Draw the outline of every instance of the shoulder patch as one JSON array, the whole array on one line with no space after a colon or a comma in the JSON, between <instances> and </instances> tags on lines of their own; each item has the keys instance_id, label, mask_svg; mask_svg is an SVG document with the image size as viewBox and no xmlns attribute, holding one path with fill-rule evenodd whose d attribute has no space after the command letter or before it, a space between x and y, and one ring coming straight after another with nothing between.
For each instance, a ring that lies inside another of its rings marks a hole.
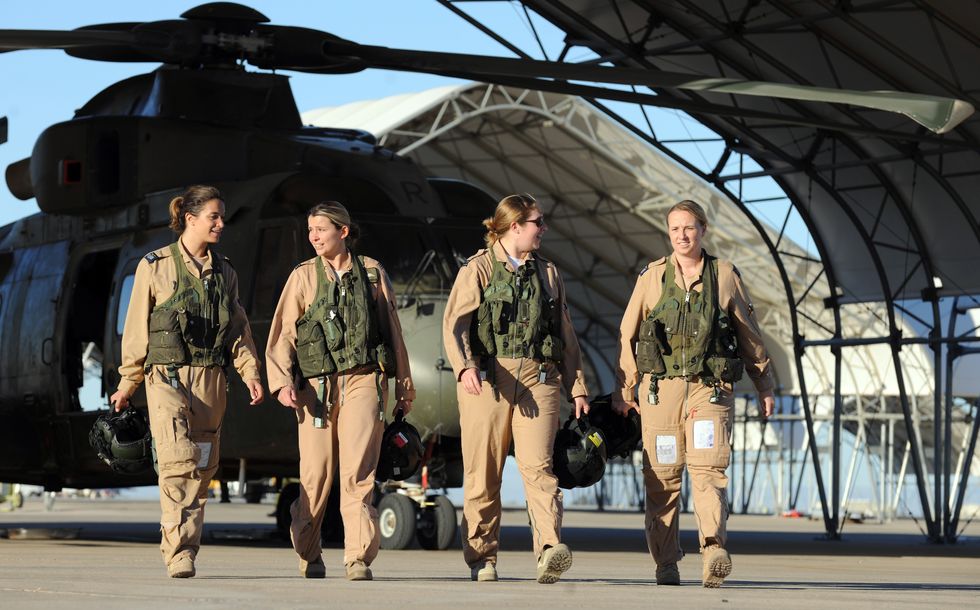
<instances>
[{"instance_id":1,"label":"shoulder patch","mask_svg":"<svg viewBox=\"0 0 980 610\"><path fill-rule=\"evenodd\" d=\"M370 283L377 284L380 280L380 273L378 267L372 267L368 268L365 268L366 274Z\"/></svg>"},{"instance_id":2,"label":"shoulder patch","mask_svg":"<svg viewBox=\"0 0 980 610\"><path fill-rule=\"evenodd\" d=\"M144 256L144 259L149 263L153 263L160 259L161 257L154 252L150 252Z\"/></svg>"}]
</instances>

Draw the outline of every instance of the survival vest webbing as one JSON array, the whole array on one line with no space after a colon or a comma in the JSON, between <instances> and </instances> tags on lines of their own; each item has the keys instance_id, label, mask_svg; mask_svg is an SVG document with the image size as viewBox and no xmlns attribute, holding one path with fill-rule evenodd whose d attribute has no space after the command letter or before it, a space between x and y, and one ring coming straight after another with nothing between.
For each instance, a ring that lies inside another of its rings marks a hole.
<instances>
[{"instance_id":1,"label":"survival vest webbing","mask_svg":"<svg viewBox=\"0 0 980 610\"><path fill-rule=\"evenodd\" d=\"M367 364L377 365L384 373L394 373L393 355L381 336L376 304L370 292L370 284L379 281L378 270L365 270L362 257L352 256L353 262L352 270L335 282L328 282L322 260L318 258L314 263L317 275L317 292L311 305L296 323L297 339L296 345L298 365L303 378L321 377Z\"/></svg>"},{"instance_id":2,"label":"survival vest webbing","mask_svg":"<svg viewBox=\"0 0 980 610\"><path fill-rule=\"evenodd\" d=\"M480 358L494 389L493 368L488 361L493 357L530 358L540 360L539 381L543 382L545 377L544 363L561 363L564 347L559 331L561 320L559 305L547 291L541 278L542 270L538 267L546 261L536 257L529 258L513 273L487 249L487 254L493 262L491 277L482 294L481 303L471 326L471 346Z\"/></svg>"},{"instance_id":3,"label":"survival vest webbing","mask_svg":"<svg viewBox=\"0 0 980 610\"><path fill-rule=\"evenodd\" d=\"M664 286L660 299L640 326L636 348L636 361L639 372L651 374L648 403L657 404L657 381L666 378L698 376L704 384L715 387L715 394L710 401L715 402L719 396L719 386L721 382L736 383L742 376L744 365L738 354L737 337L727 314L719 305L717 259L704 252L705 262L702 274L702 292L681 289L675 282L675 269L673 259L668 256L664 277Z\"/></svg>"},{"instance_id":4,"label":"survival vest webbing","mask_svg":"<svg viewBox=\"0 0 980 610\"><path fill-rule=\"evenodd\" d=\"M231 297L228 293L226 281L221 269L221 258L212 249L212 274L203 280L191 274L184 263L179 243L170 244L170 254L175 266L177 277L177 285L171 297L163 303L157 303L150 313L148 351L144 365L147 370L154 364L167 365L171 384L176 382L176 367L187 365L204 367L217 366L225 367L228 362L228 334L231 316ZM149 254L146 259L154 263L158 257L151 259Z\"/></svg>"}]
</instances>

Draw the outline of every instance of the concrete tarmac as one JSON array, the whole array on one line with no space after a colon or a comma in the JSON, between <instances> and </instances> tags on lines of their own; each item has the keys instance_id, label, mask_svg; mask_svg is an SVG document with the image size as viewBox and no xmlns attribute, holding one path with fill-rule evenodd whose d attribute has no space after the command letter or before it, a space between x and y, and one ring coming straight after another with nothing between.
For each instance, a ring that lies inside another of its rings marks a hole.
<instances>
[{"instance_id":1,"label":"concrete tarmac","mask_svg":"<svg viewBox=\"0 0 980 610\"><path fill-rule=\"evenodd\" d=\"M0 516L0 608L308 608L561 608L826 608L849 607L905 608L980 607L980 538L977 524L971 524L958 545L929 545L914 523L906 520L884 525L847 524L842 541L823 542L821 521L736 515L729 522L734 571L721 590L700 587L701 565L693 516L682 515L682 544L688 555L680 564L682 587L657 587L653 578L654 565L646 551L640 513L566 511L563 538L574 551L574 566L557 585L537 585L526 514L519 509L504 512L498 583L472 583L460 551L382 551L373 566L374 582L348 582L343 578L342 549L325 548L326 580L305 580L298 575L296 554L274 534L273 504L208 503L205 539L197 563L198 577L186 580L167 579L158 548L159 507L156 502L57 499L53 511L45 511L39 498L29 498L23 509Z\"/></svg>"}]
</instances>

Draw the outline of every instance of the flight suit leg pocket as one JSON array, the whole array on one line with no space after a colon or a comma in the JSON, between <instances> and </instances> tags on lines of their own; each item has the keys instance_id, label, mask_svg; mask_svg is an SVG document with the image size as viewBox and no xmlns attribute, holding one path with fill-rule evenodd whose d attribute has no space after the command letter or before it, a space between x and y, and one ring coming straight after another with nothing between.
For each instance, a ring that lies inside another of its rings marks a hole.
<instances>
[{"instance_id":1,"label":"flight suit leg pocket","mask_svg":"<svg viewBox=\"0 0 980 610\"><path fill-rule=\"evenodd\" d=\"M218 455L219 433L216 429L215 431L204 431L194 434L192 442L197 447L197 468L202 471L212 469L218 465Z\"/></svg>"},{"instance_id":2,"label":"flight suit leg pocket","mask_svg":"<svg viewBox=\"0 0 980 610\"><path fill-rule=\"evenodd\" d=\"M200 459L200 448L192 441L187 415L182 412L170 413L161 435L157 440L158 459L161 466L186 462L192 462L196 464Z\"/></svg>"},{"instance_id":3,"label":"flight suit leg pocket","mask_svg":"<svg viewBox=\"0 0 980 610\"><path fill-rule=\"evenodd\" d=\"M686 449L688 463L693 466L705 466L723 468L727 468L730 462L731 451L730 444L730 425L729 418L723 414L710 414L704 413L688 419L686 425Z\"/></svg>"},{"instance_id":4,"label":"flight suit leg pocket","mask_svg":"<svg viewBox=\"0 0 980 610\"><path fill-rule=\"evenodd\" d=\"M686 449L684 439L684 431L682 426L672 427L660 427L648 426L643 429L644 445L644 468L659 472L674 471L684 466L686 459Z\"/></svg>"}]
</instances>

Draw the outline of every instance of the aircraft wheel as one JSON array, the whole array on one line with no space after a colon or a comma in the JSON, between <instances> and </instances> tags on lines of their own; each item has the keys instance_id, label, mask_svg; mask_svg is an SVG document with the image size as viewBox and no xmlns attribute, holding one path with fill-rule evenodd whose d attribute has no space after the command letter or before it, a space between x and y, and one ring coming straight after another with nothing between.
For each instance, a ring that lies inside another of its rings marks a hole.
<instances>
[{"instance_id":1,"label":"aircraft wheel","mask_svg":"<svg viewBox=\"0 0 980 610\"><path fill-rule=\"evenodd\" d=\"M434 497L434 505L423 509L418 525L417 536L420 546L427 550L446 550L456 541L457 529L456 512L455 508L446 496L439 495Z\"/></svg>"},{"instance_id":2,"label":"aircraft wheel","mask_svg":"<svg viewBox=\"0 0 980 610\"><path fill-rule=\"evenodd\" d=\"M408 548L415 537L417 524L417 504L407 496L396 493L389 493L382 498L378 505L380 537L380 548L387 550L400 550Z\"/></svg>"}]
</instances>

